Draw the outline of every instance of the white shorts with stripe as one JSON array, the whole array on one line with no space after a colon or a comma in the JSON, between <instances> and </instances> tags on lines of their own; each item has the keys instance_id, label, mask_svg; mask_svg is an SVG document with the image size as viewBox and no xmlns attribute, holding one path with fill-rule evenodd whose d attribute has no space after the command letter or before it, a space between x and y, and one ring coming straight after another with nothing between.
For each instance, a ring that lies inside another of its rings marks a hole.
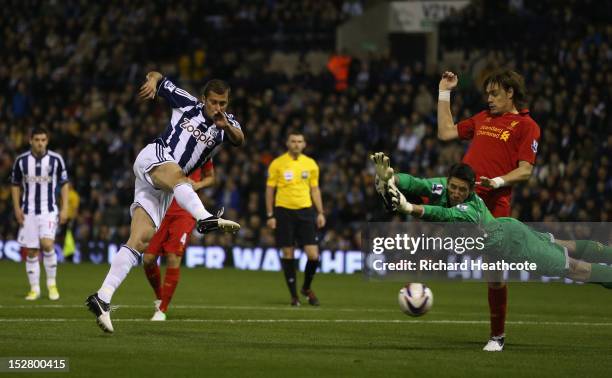
<instances>
[{"instance_id":1,"label":"white shorts with stripe","mask_svg":"<svg viewBox=\"0 0 612 378\"><path fill-rule=\"evenodd\" d=\"M130 208L130 213L133 217L133 212L138 207L142 207L154 223L157 230L160 226L161 222L173 198L173 193L167 193L155 187L149 173L154 168L160 165L168 163L174 163L178 164L171 155L168 147L164 147L160 143L154 142L144 147L138 155L133 166L134 173L136 177L135 186L134 201Z\"/></svg>"},{"instance_id":2,"label":"white shorts with stripe","mask_svg":"<svg viewBox=\"0 0 612 378\"><path fill-rule=\"evenodd\" d=\"M58 212L52 212L50 213L45 213L37 215L35 214L25 214L23 226L19 229L18 236L18 242L23 247L31 249L40 249L40 239L50 239L54 241L58 224Z\"/></svg>"}]
</instances>

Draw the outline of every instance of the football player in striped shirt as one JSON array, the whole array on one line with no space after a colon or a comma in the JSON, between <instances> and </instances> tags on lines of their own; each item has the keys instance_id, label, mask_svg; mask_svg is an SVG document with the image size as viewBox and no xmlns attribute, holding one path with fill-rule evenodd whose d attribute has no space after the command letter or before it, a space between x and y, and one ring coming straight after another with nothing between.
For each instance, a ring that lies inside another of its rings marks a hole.
<instances>
[{"instance_id":1,"label":"football player in striped shirt","mask_svg":"<svg viewBox=\"0 0 612 378\"><path fill-rule=\"evenodd\" d=\"M171 119L165 131L154 141L143 148L137 156L133 168L136 177L134 201L130 208L132 218L130 237L113 258L110 269L99 290L86 299L86 305L96 317L97 323L102 330L110 333L114 331L110 317L110 300L133 266L137 265L140 257L146 250L149 242L160 225L172 198L196 220L198 232L205 233L220 230L226 232L237 232L240 227L238 223L220 218L221 214L213 215L207 210L194 190L188 176L205 162L211 159L226 138L232 145L241 146L244 142L244 135L239 124L232 114L225 113L229 102L230 86L222 80L211 80L205 86L203 95L200 100L179 87L158 72L149 72L138 96L144 100L163 97L172 108Z\"/></svg>"},{"instance_id":2,"label":"football player in striped shirt","mask_svg":"<svg viewBox=\"0 0 612 378\"><path fill-rule=\"evenodd\" d=\"M58 221L62 224L66 222L68 213L68 194L69 190L67 170L63 158L58 154L47 149L49 134L47 130L41 127L37 127L32 130L30 141L31 149L16 157L11 176L11 180L13 185L11 190L15 217L20 226L18 240L22 247L27 248L26 270L31 289L24 299L29 300L35 300L39 298L41 293L39 281L40 277L39 252L42 248L49 300L58 300L60 296L56 285L57 263L57 256L54 249L54 242ZM58 215L58 206L56 196L57 187L61 187L61 209Z\"/></svg>"}]
</instances>

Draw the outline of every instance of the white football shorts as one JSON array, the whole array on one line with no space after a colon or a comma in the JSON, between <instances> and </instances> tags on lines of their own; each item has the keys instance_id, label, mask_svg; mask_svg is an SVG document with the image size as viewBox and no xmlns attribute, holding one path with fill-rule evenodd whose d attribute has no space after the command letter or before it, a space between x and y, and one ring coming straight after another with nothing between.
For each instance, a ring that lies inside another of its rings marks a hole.
<instances>
[{"instance_id":1,"label":"white football shorts","mask_svg":"<svg viewBox=\"0 0 612 378\"><path fill-rule=\"evenodd\" d=\"M33 249L40 249L40 239L44 238L54 240L58 224L58 212L52 212L50 213L45 213L37 215L33 214L25 214L23 226L19 229L18 236L18 241L22 247Z\"/></svg>"},{"instance_id":2,"label":"white football shorts","mask_svg":"<svg viewBox=\"0 0 612 378\"><path fill-rule=\"evenodd\" d=\"M161 145L160 143L154 142L144 147L138 155L133 166L133 170L136 177L135 182L135 188L134 201L130 208L130 213L133 217L133 212L138 207L142 207L154 223L157 230L160 226L161 222L173 198L173 193L167 193L155 187L149 173L154 168L160 165L168 163L174 163L178 164L170 154L170 149Z\"/></svg>"}]
</instances>

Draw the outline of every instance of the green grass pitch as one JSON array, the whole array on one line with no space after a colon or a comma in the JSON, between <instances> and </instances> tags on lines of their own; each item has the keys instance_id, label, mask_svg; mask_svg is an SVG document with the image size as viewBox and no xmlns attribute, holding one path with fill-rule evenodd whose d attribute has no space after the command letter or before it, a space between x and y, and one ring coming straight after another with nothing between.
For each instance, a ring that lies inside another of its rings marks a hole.
<instances>
[{"instance_id":1,"label":"green grass pitch","mask_svg":"<svg viewBox=\"0 0 612 378\"><path fill-rule=\"evenodd\" d=\"M70 361L70 373L46 373L45 376L166 377L200 376L289 377L366 376L370 377L451 376L466 377L489 376L555 376L612 377L612 292L595 285L510 283L506 350L502 353L486 353L481 350L489 334L486 285L482 283L428 282L436 298L430 313L420 318L410 318L400 312L395 299L401 282L368 282L360 275L319 274L313 283L323 306L316 308L303 304L301 308L291 308L281 273L224 270L184 269L166 322L150 322L153 296L141 267L134 268L114 297L113 304L121 306L113 315L115 335L103 334L83 305L84 298L98 288L109 266L60 264L58 277L61 299L56 303L44 298L33 303L22 300L28 289L24 264L0 261L0 357L67 357Z\"/></svg>"}]
</instances>

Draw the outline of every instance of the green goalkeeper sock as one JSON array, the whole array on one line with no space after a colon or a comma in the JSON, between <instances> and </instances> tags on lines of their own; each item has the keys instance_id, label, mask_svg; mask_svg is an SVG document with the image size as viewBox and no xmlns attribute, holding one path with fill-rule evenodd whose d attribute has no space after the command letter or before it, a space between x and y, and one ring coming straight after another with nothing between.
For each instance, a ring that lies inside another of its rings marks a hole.
<instances>
[{"instance_id":1,"label":"green goalkeeper sock","mask_svg":"<svg viewBox=\"0 0 612 378\"><path fill-rule=\"evenodd\" d=\"M575 255L577 259L593 263L603 263L612 264L612 247L606 246L598 242L587 240L576 240L576 251Z\"/></svg>"},{"instance_id":2,"label":"green goalkeeper sock","mask_svg":"<svg viewBox=\"0 0 612 378\"><path fill-rule=\"evenodd\" d=\"M591 276L588 281L593 283L597 283L608 289L612 289L612 267L593 263L591 265Z\"/></svg>"}]
</instances>

